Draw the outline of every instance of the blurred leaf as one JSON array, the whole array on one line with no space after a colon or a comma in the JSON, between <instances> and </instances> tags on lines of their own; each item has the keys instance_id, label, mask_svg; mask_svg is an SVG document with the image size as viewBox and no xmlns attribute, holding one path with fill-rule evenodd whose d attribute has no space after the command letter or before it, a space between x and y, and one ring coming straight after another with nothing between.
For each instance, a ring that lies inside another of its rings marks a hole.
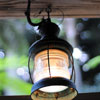
<instances>
[{"instance_id":1,"label":"blurred leaf","mask_svg":"<svg viewBox=\"0 0 100 100\"><path fill-rule=\"evenodd\" d=\"M28 57L26 56L20 56L22 57L16 56L10 56L12 57L7 57L3 59L0 59L0 70L2 70L10 68L16 68L22 66L27 66L28 61Z\"/></svg>"},{"instance_id":2,"label":"blurred leaf","mask_svg":"<svg viewBox=\"0 0 100 100\"><path fill-rule=\"evenodd\" d=\"M0 90L3 90L5 87L7 83L6 82L6 77L7 79L6 74L6 72L0 72Z\"/></svg>"},{"instance_id":3,"label":"blurred leaf","mask_svg":"<svg viewBox=\"0 0 100 100\"><path fill-rule=\"evenodd\" d=\"M37 23L41 22L41 18L33 18L31 19L33 23ZM58 23L59 25L60 21L58 19L54 18L52 18L51 21L55 23ZM26 17L25 19L21 19L21 21L26 23L27 21Z\"/></svg>"},{"instance_id":4,"label":"blurred leaf","mask_svg":"<svg viewBox=\"0 0 100 100\"><path fill-rule=\"evenodd\" d=\"M33 19L30 20L34 23L38 23L41 22L41 19L37 18L35 18ZM26 17L25 19L21 19L22 22L28 23Z\"/></svg>"},{"instance_id":5,"label":"blurred leaf","mask_svg":"<svg viewBox=\"0 0 100 100\"><path fill-rule=\"evenodd\" d=\"M21 95L27 95L25 94L29 95L31 91L32 84L25 82L22 80L18 78L14 78L10 77L5 73L7 72L3 72L1 73L0 74L0 90L3 90L7 88L10 90L12 90L18 93L19 95L21 92Z\"/></svg>"},{"instance_id":6,"label":"blurred leaf","mask_svg":"<svg viewBox=\"0 0 100 100\"><path fill-rule=\"evenodd\" d=\"M21 92L21 95L27 95L25 94L29 95L31 92L32 84L25 82L20 79L16 78L10 78L10 77L6 80L8 81L6 85L7 86L12 90L17 92L19 95Z\"/></svg>"},{"instance_id":7,"label":"blurred leaf","mask_svg":"<svg viewBox=\"0 0 100 100\"><path fill-rule=\"evenodd\" d=\"M93 58L87 62L84 66L86 66L86 68L91 69L95 69L100 63L100 56L97 56Z\"/></svg>"}]
</instances>

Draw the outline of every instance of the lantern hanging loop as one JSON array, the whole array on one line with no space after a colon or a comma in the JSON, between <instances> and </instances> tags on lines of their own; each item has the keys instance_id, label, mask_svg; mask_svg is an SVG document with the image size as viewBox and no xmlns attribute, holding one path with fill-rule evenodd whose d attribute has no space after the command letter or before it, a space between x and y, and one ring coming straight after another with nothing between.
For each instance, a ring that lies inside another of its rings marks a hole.
<instances>
[{"instance_id":1,"label":"lantern hanging loop","mask_svg":"<svg viewBox=\"0 0 100 100\"><path fill-rule=\"evenodd\" d=\"M28 0L28 3L27 8L25 12L25 17L26 15L27 20L30 25L36 27L34 26L38 26L44 22L44 20L51 21L50 16L51 11L52 12L51 6L53 5L50 4L46 7L48 8L44 8L40 9L39 14L38 12L39 15L45 10L47 13L48 18L46 19L44 19L44 16L41 21L42 22L37 23L33 23L30 17L31 15L30 16L31 10L31 1L33 0ZM61 21L59 25L62 24L62 23L64 19L64 14L62 10L58 8L56 9L58 10L62 13L62 17L63 16Z\"/></svg>"},{"instance_id":2,"label":"lantern hanging loop","mask_svg":"<svg viewBox=\"0 0 100 100\"><path fill-rule=\"evenodd\" d=\"M46 11L48 15L48 19L50 19L50 12L52 11L51 6L52 5L48 5L48 8L47 6Z\"/></svg>"}]
</instances>

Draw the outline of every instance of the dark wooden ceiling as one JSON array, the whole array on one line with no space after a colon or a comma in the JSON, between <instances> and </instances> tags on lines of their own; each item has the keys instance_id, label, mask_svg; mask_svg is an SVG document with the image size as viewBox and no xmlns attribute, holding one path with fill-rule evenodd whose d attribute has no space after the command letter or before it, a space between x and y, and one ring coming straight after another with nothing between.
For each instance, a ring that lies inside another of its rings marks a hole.
<instances>
[{"instance_id":1,"label":"dark wooden ceiling","mask_svg":"<svg viewBox=\"0 0 100 100\"><path fill-rule=\"evenodd\" d=\"M51 15L54 17L62 17L62 13L61 12L62 10L65 16L66 17L81 18L99 18L100 16L100 0L32 0L32 4L31 8L33 18L35 16L33 15L38 15L38 13L42 8L46 8L50 3L52 6L52 11ZM25 17L24 13L26 9L27 4L27 0L0 0L0 17L3 18L8 17L6 18L11 17ZM45 15L45 13L42 13L42 15Z\"/></svg>"}]
</instances>

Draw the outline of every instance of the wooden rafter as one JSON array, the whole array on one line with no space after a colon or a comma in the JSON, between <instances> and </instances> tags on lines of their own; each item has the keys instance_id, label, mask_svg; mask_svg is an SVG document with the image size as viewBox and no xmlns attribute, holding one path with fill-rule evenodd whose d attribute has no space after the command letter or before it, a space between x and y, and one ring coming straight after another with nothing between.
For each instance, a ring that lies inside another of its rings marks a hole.
<instances>
[{"instance_id":1,"label":"wooden rafter","mask_svg":"<svg viewBox=\"0 0 100 100\"><path fill-rule=\"evenodd\" d=\"M78 94L78 96L73 100L100 100L100 93L80 93L82 94ZM0 96L0 100L31 100L31 97L29 96Z\"/></svg>"},{"instance_id":2,"label":"wooden rafter","mask_svg":"<svg viewBox=\"0 0 100 100\"><path fill-rule=\"evenodd\" d=\"M46 8L50 3L52 6L52 11L51 15L54 17L59 17L57 16L61 17L62 15L61 11L59 10L62 10L65 16L66 17L70 17L81 18L85 17L90 18L99 18L100 16L100 0L32 0L32 4L31 8L33 18L35 16L33 15L38 15L38 13L42 8ZM25 17L24 13L26 9L27 4L27 0L0 0L0 16L1 18L8 17L6 18L11 17ZM44 13L42 13L42 15L47 15Z\"/></svg>"}]
</instances>

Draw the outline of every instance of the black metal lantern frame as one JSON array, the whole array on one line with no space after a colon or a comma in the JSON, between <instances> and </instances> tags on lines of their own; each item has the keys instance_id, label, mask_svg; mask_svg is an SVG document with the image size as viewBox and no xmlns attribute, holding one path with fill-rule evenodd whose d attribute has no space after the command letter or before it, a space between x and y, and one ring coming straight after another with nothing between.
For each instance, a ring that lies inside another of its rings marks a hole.
<instances>
[{"instance_id":1,"label":"black metal lantern frame","mask_svg":"<svg viewBox=\"0 0 100 100\"><path fill-rule=\"evenodd\" d=\"M74 62L72 54L73 50L72 46L66 41L59 38L58 39L58 35L60 30L59 28L55 23L51 22L50 16L49 14L51 11L52 10L48 7L46 10L48 14L48 18L46 19L41 19L43 20L39 23L36 23L36 24L31 21L30 14L30 6L31 2L32 1L28 0L28 4L26 14L25 12L28 21L30 25L34 26L38 26L39 32L42 37L41 39L32 44L32 45L29 50L29 58L28 65L30 76L31 79L34 84L31 91L31 95L32 99L36 100L40 99L41 100L56 100L54 99L61 100L70 100L74 98L77 94L78 93L75 86L75 75ZM66 53L67 55L68 53L68 56L70 60L69 59L71 66L72 64L72 73L70 79L68 79L61 77L52 77L50 70L49 51L51 49L55 49L60 50ZM49 75L50 77L42 79L37 82L34 83L31 76L30 67L30 62L31 56L34 60L35 55L42 51L45 51L43 50L47 50L48 62ZM57 85L62 86L64 86L69 87L64 90L59 92L50 93L41 91L40 88L51 86L59 86ZM74 80L74 83L72 82L72 81L72 76ZM74 72L74 76L73 74Z\"/></svg>"}]
</instances>

